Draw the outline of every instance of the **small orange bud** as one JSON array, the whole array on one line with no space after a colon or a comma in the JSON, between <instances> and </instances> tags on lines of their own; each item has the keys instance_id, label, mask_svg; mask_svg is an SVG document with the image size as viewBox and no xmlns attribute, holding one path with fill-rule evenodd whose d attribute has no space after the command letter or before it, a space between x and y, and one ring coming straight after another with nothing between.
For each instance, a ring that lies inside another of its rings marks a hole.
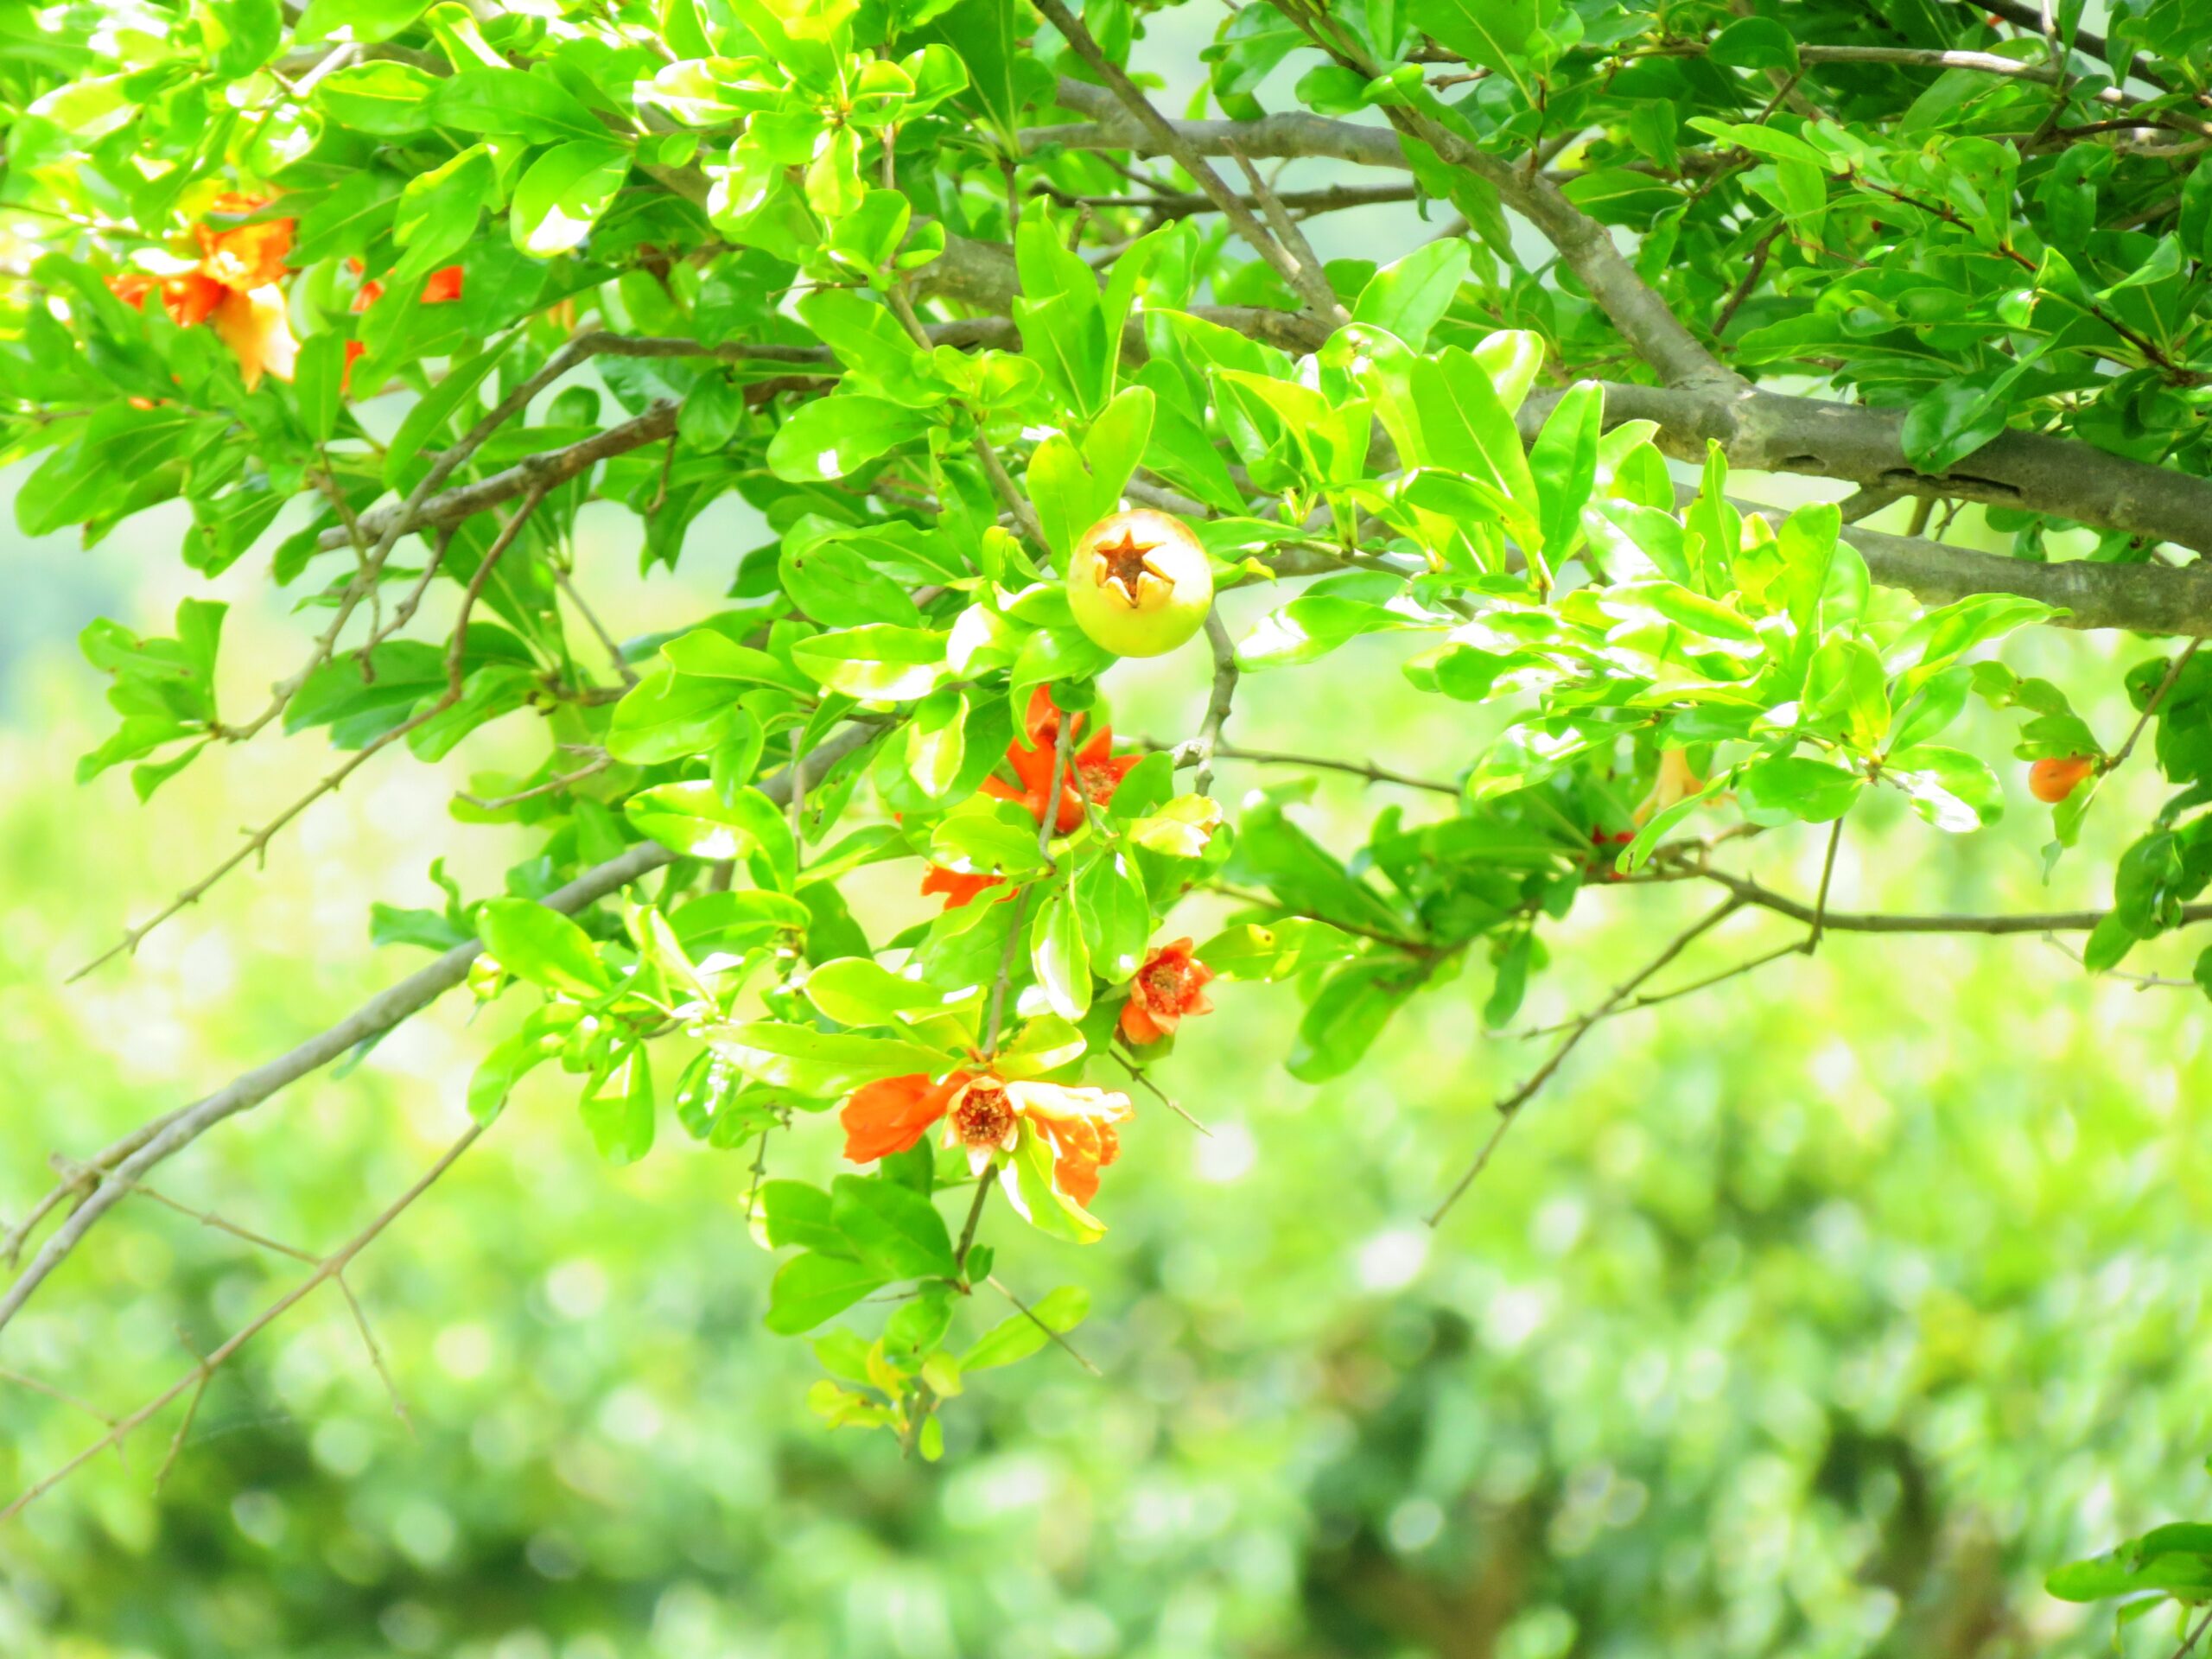
<instances>
[{"instance_id":1,"label":"small orange bud","mask_svg":"<svg viewBox=\"0 0 2212 1659\"><path fill-rule=\"evenodd\" d=\"M2095 762L2089 757L2076 756L2063 758L2049 757L2035 761L2029 770L2029 786L2032 794L2039 800L2053 805L2066 800L2095 769Z\"/></svg>"}]
</instances>

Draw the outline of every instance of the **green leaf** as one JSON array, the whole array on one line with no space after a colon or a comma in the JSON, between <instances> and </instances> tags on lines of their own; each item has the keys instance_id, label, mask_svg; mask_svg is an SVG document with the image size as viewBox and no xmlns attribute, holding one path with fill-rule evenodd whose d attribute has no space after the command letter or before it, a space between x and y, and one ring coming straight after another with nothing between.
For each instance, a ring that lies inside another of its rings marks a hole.
<instances>
[{"instance_id":1,"label":"green leaf","mask_svg":"<svg viewBox=\"0 0 2212 1659\"><path fill-rule=\"evenodd\" d=\"M1707 60L1729 67L1749 69L1773 68L1795 73L1799 67L1796 38L1785 24L1771 17L1744 16L1729 24L1708 43Z\"/></svg>"},{"instance_id":2,"label":"green leaf","mask_svg":"<svg viewBox=\"0 0 2212 1659\"><path fill-rule=\"evenodd\" d=\"M524 1075L550 1056L543 1033L527 1022L522 1030L496 1044L485 1053L471 1077L467 1095L467 1105L470 1116L479 1124L488 1124L497 1117L514 1088Z\"/></svg>"},{"instance_id":3,"label":"green leaf","mask_svg":"<svg viewBox=\"0 0 2212 1659\"><path fill-rule=\"evenodd\" d=\"M999 874L1018 881L1046 868L1050 861L1038 845L1038 826L1027 811L1018 804L977 795L948 812L931 835L931 861L964 874Z\"/></svg>"},{"instance_id":4,"label":"green leaf","mask_svg":"<svg viewBox=\"0 0 2212 1659\"><path fill-rule=\"evenodd\" d=\"M512 68L472 67L460 70L442 84L429 106L435 124L473 133L521 138L537 143L569 140L606 141L609 130L548 72L529 73Z\"/></svg>"},{"instance_id":5,"label":"green leaf","mask_svg":"<svg viewBox=\"0 0 2212 1659\"><path fill-rule=\"evenodd\" d=\"M864 702L908 702L925 697L936 690L950 671L946 663L947 635L925 629L879 624L830 632L798 640L791 648L792 661L804 674L828 689Z\"/></svg>"},{"instance_id":6,"label":"green leaf","mask_svg":"<svg viewBox=\"0 0 2212 1659\"><path fill-rule=\"evenodd\" d=\"M810 971L802 987L806 996L823 1014L841 1025L854 1027L895 1026L902 1015L931 1016L963 1006L972 1007L977 999L971 991L949 994L917 978L893 972L869 957L852 957L826 961Z\"/></svg>"},{"instance_id":7,"label":"green leaf","mask_svg":"<svg viewBox=\"0 0 2212 1659\"><path fill-rule=\"evenodd\" d=\"M1165 804L1158 812L1131 821L1126 833L1133 844L1166 857L1187 860L1201 857L1222 820L1220 807L1208 797L1192 794L1179 797Z\"/></svg>"},{"instance_id":8,"label":"green leaf","mask_svg":"<svg viewBox=\"0 0 2212 1659\"><path fill-rule=\"evenodd\" d=\"M861 1262L808 1253L791 1259L779 1270L770 1287L770 1306L763 1321L770 1331L780 1335L795 1335L810 1330L880 1288L887 1281Z\"/></svg>"},{"instance_id":9,"label":"green leaf","mask_svg":"<svg viewBox=\"0 0 2212 1659\"><path fill-rule=\"evenodd\" d=\"M1944 382L1918 397L1909 408L1899 433L1905 455L1924 472L1941 474L2000 435L2005 428L2006 402L1999 390L1966 378Z\"/></svg>"},{"instance_id":10,"label":"green leaf","mask_svg":"<svg viewBox=\"0 0 2212 1659\"><path fill-rule=\"evenodd\" d=\"M754 1198L768 1244L772 1249L795 1246L819 1254L850 1259L855 1255L851 1243L833 1220L831 1194L817 1186L793 1179L772 1179L760 1183Z\"/></svg>"},{"instance_id":11,"label":"green leaf","mask_svg":"<svg viewBox=\"0 0 2212 1659\"><path fill-rule=\"evenodd\" d=\"M1196 957L1222 979L1268 982L1294 977L1307 967L1344 959L1354 954L1357 944L1351 937L1325 922L1292 916L1268 925L1243 924L1230 927L1197 948Z\"/></svg>"},{"instance_id":12,"label":"green leaf","mask_svg":"<svg viewBox=\"0 0 2212 1659\"><path fill-rule=\"evenodd\" d=\"M1123 982L1134 975L1144 959L1152 920L1142 875L1136 861L1116 847L1103 849L1078 870L1072 887L1072 897L1090 968L1110 983Z\"/></svg>"},{"instance_id":13,"label":"green leaf","mask_svg":"<svg viewBox=\"0 0 2212 1659\"><path fill-rule=\"evenodd\" d=\"M785 893L760 890L709 893L675 909L669 921L684 950L696 961L715 952L738 952L765 941L779 931L806 928L811 917L805 905Z\"/></svg>"},{"instance_id":14,"label":"green leaf","mask_svg":"<svg viewBox=\"0 0 2212 1659\"><path fill-rule=\"evenodd\" d=\"M931 693L918 704L906 728L905 759L907 773L924 794L935 798L945 795L960 777L966 758L965 733L969 708L965 694L954 690Z\"/></svg>"},{"instance_id":15,"label":"green leaf","mask_svg":"<svg viewBox=\"0 0 2212 1659\"><path fill-rule=\"evenodd\" d=\"M1106 1226L1058 1186L1052 1147L1026 1116L1020 1120L1019 1141L1006 1173L1016 1208L1032 1225L1051 1235L1083 1245L1095 1243L1106 1233Z\"/></svg>"},{"instance_id":16,"label":"green leaf","mask_svg":"<svg viewBox=\"0 0 2212 1659\"><path fill-rule=\"evenodd\" d=\"M931 421L928 412L868 395L840 393L803 405L785 419L768 445L766 461L777 478L794 482L810 482L842 478L899 444L920 436Z\"/></svg>"},{"instance_id":17,"label":"green leaf","mask_svg":"<svg viewBox=\"0 0 2212 1659\"><path fill-rule=\"evenodd\" d=\"M1959 750L1931 745L1918 745L1893 751L1884 764L1883 779L1906 791L1915 811L1931 825L1951 833L1962 833L1991 825L2003 817L2003 790L1994 772L1977 757Z\"/></svg>"},{"instance_id":18,"label":"green leaf","mask_svg":"<svg viewBox=\"0 0 2212 1659\"><path fill-rule=\"evenodd\" d=\"M327 39L344 29L352 40L365 44L380 43L409 29L428 7L431 0L311 0L297 26L297 38L302 44Z\"/></svg>"},{"instance_id":19,"label":"green leaf","mask_svg":"<svg viewBox=\"0 0 2212 1659\"><path fill-rule=\"evenodd\" d=\"M1414 24L1440 45L1469 60L1510 77L1525 88L1529 66L1528 48L1540 15L1538 0L1416 0L1410 9Z\"/></svg>"},{"instance_id":20,"label":"green leaf","mask_svg":"<svg viewBox=\"0 0 2212 1659\"><path fill-rule=\"evenodd\" d=\"M1039 1351L1050 1339L1051 1334L1064 1334L1082 1323L1090 1311L1090 1294L1078 1286L1058 1287L1030 1306L1027 1311L1011 1315L990 1330L959 1358L960 1371L967 1373L1014 1363Z\"/></svg>"},{"instance_id":21,"label":"green leaf","mask_svg":"<svg viewBox=\"0 0 2212 1659\"><path fill-rule=\"evenodd\" d=\"M1560 397L1529 451L1529 467L1539 499L1544 555L1554 568L1571 553L1580 536L1580 514L1594 490L1603 420L1603 393L1598 383L1580 380Z\"/></svg>"},{"instance_id":22,"label":"green leaf","mask_svg":"<svg viewBox=\"0 0 2212 1659\"><path fill-rule=\"evenodd\" d=\"M1353 308L1354 321L1385 328L1414 351L1423 350L1434 327L1444 316L1470 268L1472 255L1464 238L1433 239L1376 274L1362 291Z\"/></svg>"},{"instance_id":23,"label":"green leaf","mask_svg":"<svg viewBox=\"0 0 2212 1659\"><path fill-rule=\"evenodd\" d=\"M789 893L797 884L798 853L785 812L760 791L747 787L726 802L709 779L696 779L654 786L632 797L625 807L628 817L639 830L682 855L714 861L760 855L779 889Z\"/></svg>"},{"instance_id":24,"label":"green leaf","mask_svg":"<svg viewBox=\"0 0 2212 1659\"><path fill-rule=\"evenodd\" d=\"M1346 1074L1359 1064L1392 1016L1414 990L1417 979L1402 962L1380 960L1354 962L1341 969L1324 984L1301 1019L1286 1069L1299 1080L1313 1084Z\"/></svg>"},{"instance_id":25,"label":"green leaf","mask_svg":"<svg viewBox=\"0 0 2212 1659\"><path fill-rule=\"evenodd\" d=\"M586 1001L608 994L613 985L588 936L569 918L525 899L501 898L486 901L479 909L477 921L480 938L504 969L550 992Z\"/></svg>"},{"instance_id":26,"label":"green leaf","mask_svg":"<svg viewBox=\"0 0 2212 1659\"><path fill-rule=\"evenodd\" d=\"M383 463L383 476L388 486L398 488L408 480L416 457L435 435L443 430L454 414L465 407L477 408L476 393L505 355L504 341L475 353L449 366L436 385L412 405L389 444Z\"/></svg>"},{"instance_id":27,"label":"green leaf","mask_svg":"<svg viewBox=\"0 0 2212 1659\"><path fill-rule=\"evenodd\" d=\"M618 1067L598 1091L587 1096L582 1103L582 1114L601 1159L620 1167L639 1161L650 1151L655 1135L655 1099L652 1084L648 1050L640 1043L632 1045Z\"/></svg>"},{"instance_id":28,"label":"green leaf","mask_svg":"<svg viewBox=\"0 0 2212 1659\"><path fill-rule=\"evenodd\" d=\"M836 1178L833 1184L833 1220L858 1252L863 1266L887 1280L956 1276L958 1269L946 1224L928 1198L903 1182L847 1175Z\"/></svg>"},{"instance_id":29,"label":"green leaf","mask_svg":"<svg viewBox=\"0 0 2212 1659\"><path fill-rule=\"evenodd\" d=\"M563 143L538 155L516 186L510 214L511 234L518 250L535 258L550 258L566 252L583 241L621 188L629 171L632 152L624 146L596 138Z\"/></svg>"},{"instance_id":30,"label":"green leaf","mask_svg":"<svg viewBox=\"0 0 2212 1659\"><path fill-rule=\"evenodd\" d=\"M1087 1044L1083 1033L1073 1025L1056 1014L1044 1014L1026 1023L1012 1041L1001 1046L993 1065L1001 1077L1011 1080L1041 1076L1071 1064L1085 1053Z\"/></svg>"},{"instance_id":31,"label":"green leaf","mask_svg":"<svg viewBox=\"0 0 2212 1659\"><path fill-rule=\"evenodd\" d=\"M433 124L430 104L442 84L439 79L411 65L396 61L375 61L343 67L323 78L315 88L314 101L325 116L344 127L378 137L404 137L428 130Z\"/></svg>"},{"instance_id":32,"label":"green leaf","mask_svg":"<svg viewBox=\"0 0 2212 1659\"><path fill-rule=\"evenodd\" d=\"M823 1031L770 1020L709 1028L704 1034L716 1051L727 1054L759 1080L817 1096L842 1095L868 1083L892 1077L941 1073L951 1070L957 1056L911 1040Z\"/></svg>"},{"instance_id":33,"label":"green leaf","mask_svg":"<svg viewBox=\"0 0 2212 1659\"><path fill-rule=\"evenodd\" d=\"M1090 1007L1092 986L1090 957L1077 908L1065 891L1056 891L1046 900L1032 927L1032 962L1036 978L1052 1009L1071 1021L1081 1020Z\"/></svg>"},{"instance_id":34,"label":"green leaf","mask_svg":"<svg viewBox=\"0 0 2212 1659\"><path fill-rule=\"evenodd\" d=\"M1861 773L1809 756L1786 754L1756 760L1737 776L1736 789L1742 804L1751 811L1782 813L1806 822L1828 822L1848 813L1866 784Z\"/></svg>"}]
</instances>

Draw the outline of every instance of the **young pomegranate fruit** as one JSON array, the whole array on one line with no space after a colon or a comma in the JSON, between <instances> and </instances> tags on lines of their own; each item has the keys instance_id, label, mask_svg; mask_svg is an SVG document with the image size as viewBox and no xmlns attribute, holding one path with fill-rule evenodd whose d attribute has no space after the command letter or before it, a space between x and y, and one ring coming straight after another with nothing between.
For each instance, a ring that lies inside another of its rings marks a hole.
<instances>
[{"instance_id":1,"label":"young pomegranate fruit","mask_svg":"<svg viewBox=\"0 0 2212 1659\"><path fill-rule=\"evenodd\" d=\"M1187 641L1202 626L1212 601L1213 582L1205 554L1195 535L1180 520L1158 511L1140 509L1112 514L1091 526L1077 541L1067 579L1069 601L1077 623L1092 641L1119 656L1144 658L1164 654Z\"/></svg>"}]
</instances>

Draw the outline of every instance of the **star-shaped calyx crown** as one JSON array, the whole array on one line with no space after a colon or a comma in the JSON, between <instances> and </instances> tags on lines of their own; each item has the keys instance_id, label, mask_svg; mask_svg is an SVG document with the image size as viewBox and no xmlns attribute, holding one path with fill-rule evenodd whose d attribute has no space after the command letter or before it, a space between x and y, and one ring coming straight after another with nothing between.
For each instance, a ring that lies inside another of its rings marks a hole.
<instances>
[{"instance_id":1,"label":"star-shaped calyx crown","mask_svg":"<svg viewBox=\"0 0 2212 1659\"><path fill-rule=\"evenodd\" d=\"M1133 530L1124 528L1118 543L1099 545L1093 553L1096 582L1100 587L1117 586L1132 609L1138 607L1142 578L1148 575L1166 583L1173 580L1151 563L1147 555L1160 544L1157 542L1138 543Z\"/></svg>"}]
</instances>

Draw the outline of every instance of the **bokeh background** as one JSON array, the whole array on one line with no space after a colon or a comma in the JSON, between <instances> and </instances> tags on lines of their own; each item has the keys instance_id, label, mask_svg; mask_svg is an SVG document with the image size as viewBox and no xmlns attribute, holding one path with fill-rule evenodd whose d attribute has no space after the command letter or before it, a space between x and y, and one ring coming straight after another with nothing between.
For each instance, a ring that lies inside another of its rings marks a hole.
<instances>
[{"instance_id":1,"label":"bokeh background","mask_svg":"<svg viewBox=\"0 0 2212 1659\"><path fill-rule=\"evenodd\" d=\"M1163 1078L1213 1133L1145 1110L1098 1205L1112 1231L1088 1251L1000 1225L1000 1274L1027 1293L1084 1285L1097 1312L1075 1336L1103 1380L1053 1352L983 1376L948 1410L943 1465L906 1464L887 1435L823 1430L804 1405L811 1356L759 1326L771 1267L742 1214L753 1155L696 1148L665 1118L652 1156L622 1172L599 1164L558 1075L534 1077L491 1135L351 1270L412 1427L399 1421L341 1300L326 1288L220 1373L177 1445L179 1406L0 1531L0 1653L38 1659L436 1656L461 1659L1508 1659L2100 1654L2111 1617L2045 1598L2044 1571L2163 1520L2212 1514L2212 1170L2203 997L2089 977L2045 940L1828 938L1820 952L1605 1027L1528 1112L1484 1179L1439 1231L1421 1223L1543 1046L1481 1029L1486 964L1414 1002L1357 1075L1314 1089L1281 1073L1297 1008L1288 988L1227 988ZM474 772L534 765L546 735L523 719L481 733L436 768L388 754L130 960L68 987L66 974L214 862L326 764L316 741L268 739L195 765L142 809L121 774L71 782L108 717L73 637L96 613L157 632L188 592L231 599L226 688L245 709L308 637L251 556L213 585L181 571L176 518L149 513L92 550L0 531L0 1212L18 1216L48 1181L48 1154L81 1154L313 1033L422 958L368 945L370 904L436 905L427 867L441 855L474 897L532 849L519 830L457 825L448 803ZM0 1502L60 1464L296 1281L300 1263L133 1198L0 1338ZM175 1200L318 1254L354 1233L460 1130L468 1070L511 1015L450 997L340 1077L321 1075L211 1135L160 1176ZM1877 797L1853 819L1835 879L1838 907L1987 911L2102 905L2113 856L2157 798L2139 765L2044 883L2049 817L2018 785L1998 830L1945 838ZM1414 695L1396 666L1414 646L1383 638L1243 688L1233 737L1447 775L1498 717ZM760 524L728 505L694 529L683 574L638 576L635 525L586 513L581 579L620 633L680 624L725 588ZM1577 906L1518 1024L1544 1024L1602 996L1704 901L1666 890L1592 891ZM2126 728L2113 687L2145 645L2045 631L2007 657L2065 685L2110 745ZM1116 724L1132 734L1181 735L1204 701L1202 653L1114 675ZM1434 798L1328 779L1301 814L1343 846L1384 805L1431 814ZM1679 983L1787 940L1777 919L1738 917L1678 966ZM1745 868L1809 894L1822 839L1809 830L1745 849ZM1408 216L1331 220L1324 253L1389 257L1421 232ZM861 904L879 938L923 912L906 868L873 874ZM777 1139L772 1173L826 1176L836 1137L825 1122ZM2002 756L2010 722L1981 711L1964 741ZM2171 1624L2145 1620L2126 1650L2171 1652ZM2185 978L2183 943L2127 965ZM1777 501L1796 484L1747 478L1742 494Z\"/></svg>"}]
</instances>

